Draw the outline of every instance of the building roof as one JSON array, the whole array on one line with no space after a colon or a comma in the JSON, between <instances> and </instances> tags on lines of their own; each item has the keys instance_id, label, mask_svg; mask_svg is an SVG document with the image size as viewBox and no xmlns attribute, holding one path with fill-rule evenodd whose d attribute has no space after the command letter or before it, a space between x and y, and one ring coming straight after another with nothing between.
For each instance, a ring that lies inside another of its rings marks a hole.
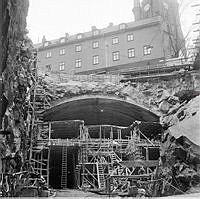
<instances>
[{"instance_id":1,"label":"building roof","mask_svg":"<svg viewBox=\"0 0 200 199\"><path fill-rule=\"evenodd\" d=\"M77 41L81 42L82 41L87 40L91 38L96 38L101 37L105 35L110 35L117 33L124 32L132 30L145 28L149 26L155 25L161 22L161 17L159 16L154 16L156 17L147 18L142 20L129 22L127 23L121 23L117 25L112 25L112 23L110 23L108 27L101 29L97 29L96 27L92 27L92 30L87 32L82 33L78 33L74 35L69 36L71 35L66 34L66 36L54 40L46 41L47 43L48 41L48 46L44 46L44 43L33 44L36 49L45 49L58 46L74 43L77 43ZM99 34L97 35L93 35L93 31L96 31L94 30L99 30ZM81 39L77 39L77 36L82 34L83 37ZM121 28L120 30L120 25L121 25L124 24L124 28ZM65 39L64 43L60 41L63 39Z\"/></svg>"}]
</instances>

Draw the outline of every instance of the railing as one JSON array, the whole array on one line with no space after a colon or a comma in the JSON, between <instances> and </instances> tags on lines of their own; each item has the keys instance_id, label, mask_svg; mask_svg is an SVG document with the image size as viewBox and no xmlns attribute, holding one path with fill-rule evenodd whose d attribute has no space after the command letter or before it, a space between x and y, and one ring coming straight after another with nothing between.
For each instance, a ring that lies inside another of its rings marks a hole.
<instances>
[{"instance_id":1,"label":"railing","mask_svg":"<svg viewBox=\"0 0 200 199\"><path fill-rule=\"evenodd\" d=\"M185 62L181 63L174 63L168 64L170 63L160 64L152 65L140 66L136 66L126 70L127 71L121 72L125 74L129 72L137 73L138 71L138 73L142 72L146 72L151 71L165 69L174 69L174 70L178 69L185 68L185 66L190 65L192 64L189 62Z\"/></svg>"},{"instance_id":2,"label":"railing","mask_svg":"<svg viewBox=\"0 0 200 199\"><path fill-rule=\"evenodd\" d=\"M52 74L50 75L55 75L59 78L60 82L66 82L72 80L72 81L87 82L110 82L115 84L119 84L122 79L124 79L124 75L129 75L130 73L135 76L141 77L145 75L141 73L147 73L162 71L177 71L181 69L183 69L187 66L192 64L192 62L186 59L174 59L170 60L166 60L165 62L152 65L135 66L125 69L123 69L114 71L112 72L116 74L90 74L86 75L82 74L81 75L75 74L71 74L63 72L55 71L46 72ZM123 74L121 75L118 74Z\"/></svg>"}]
</instances>

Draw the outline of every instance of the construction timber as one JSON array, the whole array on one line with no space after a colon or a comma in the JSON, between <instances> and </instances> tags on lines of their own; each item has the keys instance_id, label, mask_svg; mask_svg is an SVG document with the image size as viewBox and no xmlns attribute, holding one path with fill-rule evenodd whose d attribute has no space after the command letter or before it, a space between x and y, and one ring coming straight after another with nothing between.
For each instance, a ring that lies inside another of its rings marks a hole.
<instances>
[{"instance_id":1,"label":"construction timber","mask_svg":"<svg viewBox=\"0 0 200 199\"><path fill-rule=\"evenodd\" d=\"M148 139L137 127L130 129L130 128L111 125L95 125L85 126L83 121L79 127L79 132L76 138L56 139L52 137L55 132L51 127L58 123L63 123L61 122L49 122L49 134L48 139L40 140L41 144L46 142L46 146L62 146L62 167L61 186L63 189L67 188L67 170L68 172L67 163L67 151L68 147L78 147L78 162L74 168L76 187L81 189L105 193L106 194L110 194L127 192L130 187L136 186L138 182L147 190L151 191L155 177L156 170L159 165L158 161L160 144L158 141ZM149 154L150 150L158 154L158 155L152 158Z\"/></svg>"}]
</instances>

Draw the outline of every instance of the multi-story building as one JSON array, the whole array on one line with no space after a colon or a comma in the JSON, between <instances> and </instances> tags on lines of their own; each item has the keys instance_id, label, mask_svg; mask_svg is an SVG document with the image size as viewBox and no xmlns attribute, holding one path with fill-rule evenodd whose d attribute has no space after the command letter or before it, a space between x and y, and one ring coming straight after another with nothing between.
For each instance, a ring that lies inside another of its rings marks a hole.
<instances>
[{"instance_id":1,"label":"multi-story building","mask_svg":"<svg viewBox=\"0 0 200 199\"><path fill-rule=\"evenodd\" d=\"M118 25L109 24L109 26L103 29L98 29L94 25L90 31L70 36L66 33L64 37L54 40L48 41L43 37L42 43L34 45L38 50L38 56L40 61L38 64L39 70L46 71L58 71L73 74L84 74L107 73L120 73L121 71L134 70L135 67L154 64L166 58L177 57L181 51L184 52L184 41L178 13L178 4L176 0L135 0L133 11L135 17L135 21L127 23L122 23Z\"/></svg>"}]
</instances>

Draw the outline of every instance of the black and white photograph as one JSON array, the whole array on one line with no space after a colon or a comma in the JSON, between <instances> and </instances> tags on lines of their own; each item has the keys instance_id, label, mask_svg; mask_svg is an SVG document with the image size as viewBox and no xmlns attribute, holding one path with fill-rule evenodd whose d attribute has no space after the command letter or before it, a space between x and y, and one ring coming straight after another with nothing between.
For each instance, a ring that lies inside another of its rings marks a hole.
<instances>
[{"instance_id":1,"label":"black and white photograph","mask_svg":"<svg viewBox=\"0 0 200 199\"><path fill-rule=\"evenodd\" d=\"M0 197L5 198L11 197L26 198L44 197L49 198L143 198L200 198L200 0L0 0Z\"/></svg>"}]
</instances>

